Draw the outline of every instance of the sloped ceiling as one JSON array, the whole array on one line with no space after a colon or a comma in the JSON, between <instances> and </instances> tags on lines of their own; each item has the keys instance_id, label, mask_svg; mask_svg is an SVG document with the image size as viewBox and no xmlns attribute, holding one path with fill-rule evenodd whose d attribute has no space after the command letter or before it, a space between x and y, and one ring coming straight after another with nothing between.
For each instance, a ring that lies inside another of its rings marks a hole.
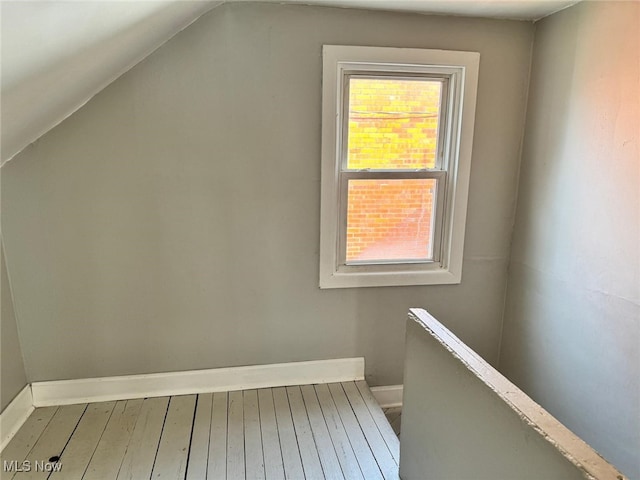
<instances>
[{"instance_id":1,"label":"sloped ceiling","mask_svg":"<svg viewBox=\"0 0 640 480\"><path fill-rule=\"evenodd\" d=\"M1 30L1 89L0 93L1 129L0 153L3 163L77 110L95 94L203 14L224 3L249 0L200 0L196 1L174 0L119 0L103 1L81 0L13 1L3 0L0 4ZM367 8L425 13L462 15L529 20L536 20L577 2L577 0L296 0L285 2L278 0L266 0L278 3L300 3L340 7Z\"/></svg>"},{"instance_id":2,"label":"sloped ceiling","mask_svg":"<svg viewBox=\"0 0 640 480\"><path fill-rule=\"evenodd\" d=\"M3 163L59 123L79 108L94 95L204 13L222 2L216 1L4 1L0 4L2 49L1 94L1 155Z\"/></svg>"}]
</instances>

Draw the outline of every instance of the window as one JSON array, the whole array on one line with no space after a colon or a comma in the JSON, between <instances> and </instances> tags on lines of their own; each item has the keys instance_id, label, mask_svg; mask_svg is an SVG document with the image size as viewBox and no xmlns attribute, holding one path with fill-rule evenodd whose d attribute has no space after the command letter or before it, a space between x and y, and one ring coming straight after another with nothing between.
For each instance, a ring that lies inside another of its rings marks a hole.
<instances>
[{"instance_id":1,"label":"window","mask_svg":"<svg viewBox=\"0 0 640 480\"><path fill-rule=\"evenodd\" d=\"M460 283L461 279L463 246L479 59L479 54L473 52L369 47L323 46L322 190L320 268L320 288L329 288Z\"/></svg>"}]
</instances>

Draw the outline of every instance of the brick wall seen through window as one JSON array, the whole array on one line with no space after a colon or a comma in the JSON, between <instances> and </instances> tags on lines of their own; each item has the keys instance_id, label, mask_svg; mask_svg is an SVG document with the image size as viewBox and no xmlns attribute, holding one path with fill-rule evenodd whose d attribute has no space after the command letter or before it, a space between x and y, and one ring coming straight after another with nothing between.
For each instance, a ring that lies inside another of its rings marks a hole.
<instances>
[{"instance_id":1,"label":"brick wall seen through window","mask_svg":"<svg viewBox=\"0 0 640 480\"><path fill-rule=\"evenodd\" d=\"M347 170L371 169L388 170L434 168L436 163L439 110L442 85L440 81L369 78L351 78L349 84L349 113ZM375 260L428 259L432 257L432 224L437 182L432 179L373 180L349 180L346 243L346 261Z\"/></svg>"}]
</instances>

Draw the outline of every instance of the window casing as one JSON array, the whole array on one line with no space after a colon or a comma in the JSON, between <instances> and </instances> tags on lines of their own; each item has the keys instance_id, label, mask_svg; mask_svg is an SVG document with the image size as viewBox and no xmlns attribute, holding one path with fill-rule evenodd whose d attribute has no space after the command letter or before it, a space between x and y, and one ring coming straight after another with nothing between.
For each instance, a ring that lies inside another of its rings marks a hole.
<instances>
[{"instance_id":1,"label":"window casing","mask_svg":"<svg viewBox=\"0 0 640 480\"><path fill-rule=\"evenodd\" d=\"M475 52L367 47L323 46L323 100L320 288L329 288L460 283L464 235L479 57ZM396 111L396 103L383 101L387 99L406 99L407 111ZM379 120L385 128L403 122L402 129L367 127L367 122ZM375 238L379 230L394 231L395 238ZM383 222L393 224L393 228L377 228ZM423 121L421 129L406 123Z\"/></svg>"}]
</instances>

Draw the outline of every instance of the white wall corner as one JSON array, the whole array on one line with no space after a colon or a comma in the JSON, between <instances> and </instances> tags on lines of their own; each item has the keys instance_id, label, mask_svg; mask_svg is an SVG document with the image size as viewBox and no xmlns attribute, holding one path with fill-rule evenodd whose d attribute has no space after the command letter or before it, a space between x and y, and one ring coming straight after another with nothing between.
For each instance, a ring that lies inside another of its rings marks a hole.
<instances>
[{"instance_id":1,"label":"white wall corner","mask_svg":"<svg viewBox=\"0 0 640 480\"><path fill-rule=\"evenodd\" d=\"M403 385L392 385L390 386L385 386L371 387L370 389L378 404L383 408L401 407L403 402Z\"/></svg>"},{"instance_id":2,"label":"white wall corner","mask_svg":"<svg viewBox=\"0 0 640 480\"><path fill-rule=\"evenodd\" d=\"M34 410L31 385L26 385L7 407L0 413L0 451L4 450L7 445Z\"/></svg>"}]
</instances>

